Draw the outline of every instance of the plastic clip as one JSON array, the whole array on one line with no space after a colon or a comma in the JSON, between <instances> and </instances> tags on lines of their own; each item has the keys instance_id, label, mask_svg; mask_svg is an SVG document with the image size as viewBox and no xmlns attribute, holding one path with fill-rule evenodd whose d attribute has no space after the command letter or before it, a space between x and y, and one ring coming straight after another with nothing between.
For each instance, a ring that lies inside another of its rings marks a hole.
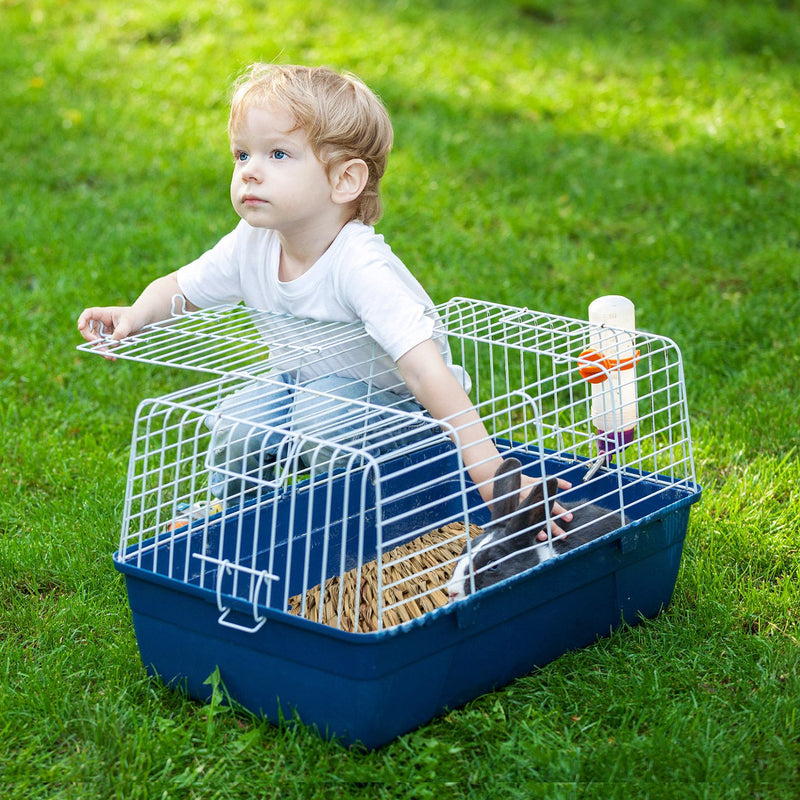
<instances>
[{"instance_id":1,"label":"plastic clip","mask_svg":"<svg viewBox=\"0 0 800 800\"><path fill-rule=\"evenodd\" d=\"M608 358L602 353L590 348L583 351L578 358L580 375L590 383L601 383L607 379L610 372L616 369L621 371L633 368L640 359L640 350L636 350L633 356L621 359Z\"/></svg>"}]
</instances>

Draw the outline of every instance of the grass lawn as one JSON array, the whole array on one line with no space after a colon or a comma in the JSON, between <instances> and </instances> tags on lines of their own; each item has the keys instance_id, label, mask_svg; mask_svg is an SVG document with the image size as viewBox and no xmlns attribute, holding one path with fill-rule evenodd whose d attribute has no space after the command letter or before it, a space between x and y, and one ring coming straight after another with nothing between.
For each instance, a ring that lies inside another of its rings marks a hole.
<instances>
[{"instance_id":1,"label":"grass lawn","mask_svg":"<svg viewBox=\"0 0 800 800\"><path fill-rule=\"evenodd\" d=\"M800 427L798 420L800 284L800 4L795 0L428 0L424 2L259 0L0 0L0 292L0 392L0 796L11 798L616 798L795 798L800 792ZM683 350L702 503L694 507L672 605L659 617L568 655L373 752L350 751L298 726L274 727L217 702L203 707L147 678L137 652L123 580L111 565L122 513L131 422L138 400L184 385L185 374L80 355L75 321L83 306L130 302L148 281L196 257L236 224L228 196L230 164L225 128L229 85L243 66L258 59L325 64L357 73L384 98L395 124L396 143L384 184L385 217L377 226L438 302L460 294L581 318L598 294L625 294L635 301L639 327L674 339Z\"/></svg>"}]
</instances>

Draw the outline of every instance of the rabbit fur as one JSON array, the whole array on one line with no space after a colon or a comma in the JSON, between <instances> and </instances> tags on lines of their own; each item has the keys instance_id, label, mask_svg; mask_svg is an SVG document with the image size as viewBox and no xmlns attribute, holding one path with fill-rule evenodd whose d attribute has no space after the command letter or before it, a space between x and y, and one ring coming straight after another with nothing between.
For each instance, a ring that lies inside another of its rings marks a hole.
<instances>
[{"instance_id":1,"label":"rabbit fur","mask_svg":"<svg viewBox=\"0 0 800 800\"><path fill-rule=\"evenodd\" d=\"M537 565L553 556L562 554L618 529L627 523L626 516L595 504L579 501L562 503L562 507L573 512L573 518L569 523L559 519L558 524L570 536L560 536L540 543L536 535L547 526L543 482L536 482L523 502L518 504L518 497L521 487L521 462L515 458L506 458L495 473L491 521L485 528L483 533L471 541L469 556L465 546L454 568L452 576L447 585L450 602L462 599L471 593L470 572L474 570L474 584L476 590L489 586ZM557 479L551 477L546 480L547 497L551 513L558 487Z\"/></svg>"}]
</instances>

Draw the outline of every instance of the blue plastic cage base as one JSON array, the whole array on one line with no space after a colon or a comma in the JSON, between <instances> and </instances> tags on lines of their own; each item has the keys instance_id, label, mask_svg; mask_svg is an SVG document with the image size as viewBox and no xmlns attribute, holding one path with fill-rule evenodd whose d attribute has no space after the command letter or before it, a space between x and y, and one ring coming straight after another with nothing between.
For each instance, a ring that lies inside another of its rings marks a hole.
<instances>
[{"instance_id":1,"label":"blue plastic cage base","mask_svg":"<svg viewBox=\"0 0 800 800\"><path fill-rule=\"evenodd\" d=\"M129 565L115 556L115 567L125 575L138 646L147 670L169 684L181 685L191 697L206 702L213 689L205 682L217 667L228 695L249 710L276 723L294 715L326 736L373 749L484 693L496 689L571 650L590 644L623 624L635 625L643 618L654 617L670 602L678 572L691 505L700 498L700 491L671 487L654 493L645 480L635 480L625 491L636 510L629 525L588 545L408 623L376 633L348 633L289 614L279 608L258 608L266 623L253 633L220 625L216 592L144 566ZM239 619L243 627L253 626L253 608L230 597L231 621Z\"/></svg>"}]
</instances>

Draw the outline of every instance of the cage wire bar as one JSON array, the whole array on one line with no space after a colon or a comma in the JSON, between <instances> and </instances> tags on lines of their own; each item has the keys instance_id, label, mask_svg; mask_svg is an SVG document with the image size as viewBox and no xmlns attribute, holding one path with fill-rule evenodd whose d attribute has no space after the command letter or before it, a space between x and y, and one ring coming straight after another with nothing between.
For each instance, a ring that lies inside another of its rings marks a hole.
<instances>
[{"instance_id":1,"label":"cage wire bar","mask_svg":"<svg viewBox=\"0 0 800 800\"><path fill-rule=\"evenodd\" d=\"M118 560L193 589L215 593L221 625L248 631L261 629L267 608L351 632L383 631L431 612L447 602L446 584L461 550L488 520L488 512L460 459L457 424L407 409L403 395L390 404L373 402L372 394L401 389L394 366L359 324L311 322L235 305L176 315L118 343L107 336L78 348L132 361L178 367L211 375L206 381L140 404L134 424ZM531 476L557 475L573 483L570 494L621 510L630 521L642 517L653 498L680 490L697 492L682 361L678 348L669 339L637 330L637 414L632 439L590 477L590 467L599 457L590 386L581 374L582 358L597 327L587 322L467 298L454 298L430 311L436 336L448 342L454 363L466 372L465 388L502 455L517 455ZM312 381L333 372L354 382L366 375L371 391L362 399L346 399L313 388ZM255 387L270 420L261 422L235 400ZM226 443L221 460L212 456L214 431L221 423L239 433ZM623 401L613 392L613 367L601 366L611 408ZM269 459L259 448L243 469L252 442L276 441ZM299 401L307 410L301 432L292 423ZM214 493L212 475L232 486L221 498Z\"/></svg>"}]
</instances>

